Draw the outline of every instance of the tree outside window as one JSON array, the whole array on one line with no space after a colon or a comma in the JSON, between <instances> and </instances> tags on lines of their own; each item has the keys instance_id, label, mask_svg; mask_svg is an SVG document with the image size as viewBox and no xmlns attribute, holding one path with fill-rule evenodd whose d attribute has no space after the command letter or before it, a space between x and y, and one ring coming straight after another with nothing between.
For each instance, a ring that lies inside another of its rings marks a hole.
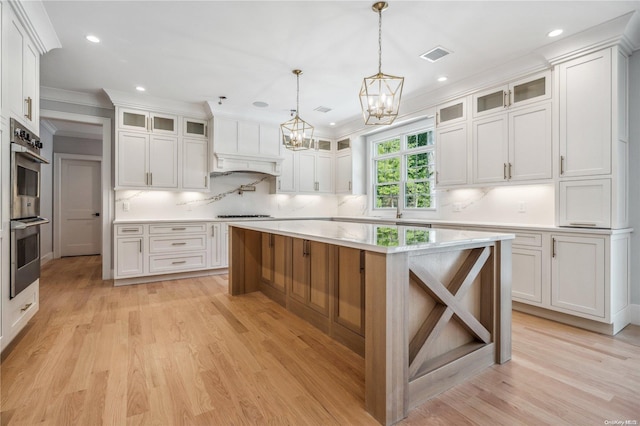
<instances>
[{"instance_id":1,"label":"tree outside window","mask_svg":"<svg viewBox=\"0 0 640 426\"><path fill-rule=\"evenodd\" d=\"M435 147L432 130L424 130L414 133L404 134L374 143L374 156L373 160L375 173L374 208L378 209L391 208L396 208L399 202L404 209L435 209L434 185L435 171Z\"/></svg>"}]
</instances>

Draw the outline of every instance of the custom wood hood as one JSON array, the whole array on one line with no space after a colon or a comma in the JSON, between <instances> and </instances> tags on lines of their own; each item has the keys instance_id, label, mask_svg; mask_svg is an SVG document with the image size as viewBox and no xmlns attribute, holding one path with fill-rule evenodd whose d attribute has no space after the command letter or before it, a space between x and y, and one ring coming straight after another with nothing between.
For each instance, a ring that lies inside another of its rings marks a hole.
<instances>
[{"instance_id":1,"label":"custom wood hood","mask_svg":"<svg viewBox=\"0 0 640 426\"><path fill-rule=\"evenodd\" d=\"M261 156L238 153L232 153L214 152L213 155L212 173L239 172L256 172L269 174L278 177L281 173L281 164L283 159L280 157Z\"/></svg>"}]
</instances>

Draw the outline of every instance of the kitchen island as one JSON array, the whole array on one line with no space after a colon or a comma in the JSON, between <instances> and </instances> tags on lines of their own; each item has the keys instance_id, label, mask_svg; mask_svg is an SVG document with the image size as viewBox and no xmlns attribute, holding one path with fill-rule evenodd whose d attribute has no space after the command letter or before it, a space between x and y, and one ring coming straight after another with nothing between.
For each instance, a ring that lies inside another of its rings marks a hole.
<instances>
[{"instance_id":1,"label":"kitchen island","mask_svg":"<svg viewBox=\"0 0 640 426\"><path fill-rule=\"evenodd\" d=\"M365 405L368 412L382 424L392 424L404 418L410 409L495 363L504 363L511 358L511 235L505 234L419 227L333 221L300 220L296 221L238 222L230 224L229 292L234 296L259 291L362 355L365 361Z\"/></svg>"}]
</instances>

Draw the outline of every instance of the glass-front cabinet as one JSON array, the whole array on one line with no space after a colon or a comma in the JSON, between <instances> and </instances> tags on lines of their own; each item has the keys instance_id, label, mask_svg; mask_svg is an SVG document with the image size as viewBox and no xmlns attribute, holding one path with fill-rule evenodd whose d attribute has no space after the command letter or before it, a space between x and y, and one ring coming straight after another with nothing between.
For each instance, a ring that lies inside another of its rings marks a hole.
<instances>
[{"instance_id":1,"label":"glass-front cabinet","mask_svg":"<svg viewBox=\"0 0 640 426\"><path fill-rule=\"evenodd\" d=\"M533 102L537 102L551 98L551 75L550 71L546 71L511 83L506 85L479 92L473 95L473 116L477 117L503 111L504 109L518 107Z\"/></svg>"},{"instance_id":2,"label":"glass-front cabinet","mask_svg":"<svg viewBox=\"0 0 640 426\"><path fill-rule=\"evenodd\" d=\"M119 128L128 130L177 135L177 116L150 112L140 110L132 109L119 108L120 117L118 123Z\"/></svg>"},{"instance_id":3,"label":"glass-front cabinet","mask_svg":"<svg viewBox=\"0 0 640 426\"><path fill-rule=\"evenodd\" d=\"M462 122L466 120L467 98L458 99L438 106L436 110L436 126L442 126Z\"/></svg>"}]
</instances>

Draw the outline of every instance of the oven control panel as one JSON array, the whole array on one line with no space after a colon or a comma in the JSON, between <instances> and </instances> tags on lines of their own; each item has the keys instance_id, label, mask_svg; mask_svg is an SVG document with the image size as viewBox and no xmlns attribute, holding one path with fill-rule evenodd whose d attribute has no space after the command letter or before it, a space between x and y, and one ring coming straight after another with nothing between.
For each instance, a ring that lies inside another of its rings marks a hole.
<instances>
[{"instance_id":1,"label":"oven control panel","mask_svg":"<svg viewBox=\"0 0 640 426\"><path fill-rule=\"evenodd\" d=\"M11 142L24 146L33 151L39 154L41 149L43 145L38 136L35 135L24 129L15 119L10 119L10 128Z\"/></svg>"}]
</instances>

